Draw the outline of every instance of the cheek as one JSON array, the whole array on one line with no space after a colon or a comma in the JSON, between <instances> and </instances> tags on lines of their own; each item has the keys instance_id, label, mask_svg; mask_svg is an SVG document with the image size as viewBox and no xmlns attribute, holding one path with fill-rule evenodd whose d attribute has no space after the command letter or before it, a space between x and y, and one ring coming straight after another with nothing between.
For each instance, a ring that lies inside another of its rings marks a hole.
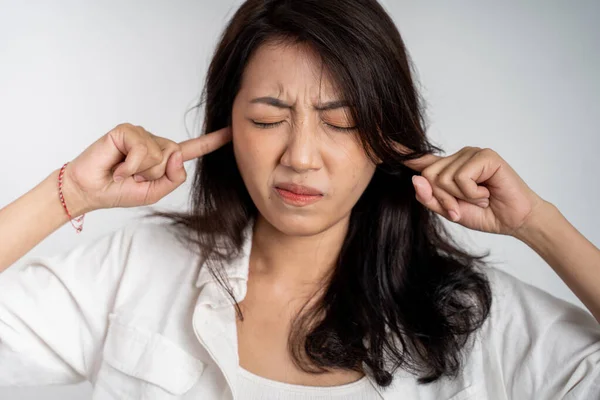
<instances>
[{"instance_id":1,"label":"cheek","mask_svg":"<svg viewBox=\"0 0 600 400\"><path fill-rule=\"evenodd\" d=\"M274 158L274 151L269 146L269 141L252 131L241 131L239 130L234 132L233 139L233 147L237 165L243 178L248 186L252 182L259 181L263 181L268 178L273 168Z\"/></svg>"},{"instance_id":2,"label":"cheek","mask_svg":"<svg viewBox=\"0 0 600 400\"><path fill-rule=\"evenodd\" d=\"M352 172L351 181L351 185L350 192L355 196L359 197L366 188L372 177L375 171L375 165L369 161L368 161L356 166L355 166Z\"/></svg>"},{"instance_id":3,"label":"cheek","mask_svg":"<svg viewBox=\"0 0 600 400\"><path fill-rule=\"evenodd\" d=\"M368 184L374 173L376 167L366 155L361 147L353 144L351 145L346 144L346 146L340 146L334 151L330 157L331 178L338 191L353 197L360 196Z\"/></svg>"},{"instance_id":4,"label":"cheek","mask_svg":"<svg viewBox=\"0 0 600 400\"><path fill-rule=\"evenodd\" d=\"M252 148L251 142L246 135L242 134L233 135L233 145L236 162L244 181L248 184L248 178L252 176L247 172L254 170L256 166L255 164L257 157L256 153L257 149Z\"/></svg>"}]
</instances>

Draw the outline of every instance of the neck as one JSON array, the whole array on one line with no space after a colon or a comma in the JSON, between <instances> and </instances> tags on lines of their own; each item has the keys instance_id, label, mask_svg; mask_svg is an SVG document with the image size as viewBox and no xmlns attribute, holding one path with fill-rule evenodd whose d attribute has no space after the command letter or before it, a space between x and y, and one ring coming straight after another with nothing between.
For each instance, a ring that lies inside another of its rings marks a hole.
<instances>
[{"instance_id":1,"label":"neck","mask_svg":"<svg viewBox=\"0 0 600 400\"><path fill-rule=\"evenodd\" d=\"M317 284L334 268L348 228L349 216L323 231L310 236L294 236L283 233L272 225L259 214L254 227L250 260L250 266L252 273L273 282L293 286L300 284Z\"/></svg>"}]
</instances>

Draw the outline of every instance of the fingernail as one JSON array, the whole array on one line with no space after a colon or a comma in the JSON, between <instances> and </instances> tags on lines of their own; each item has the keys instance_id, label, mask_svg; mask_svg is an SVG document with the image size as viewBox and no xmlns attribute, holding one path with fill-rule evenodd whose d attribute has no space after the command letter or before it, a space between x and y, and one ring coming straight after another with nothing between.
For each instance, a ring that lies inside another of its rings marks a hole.
<instances>
[{"instance_id":1,"label":"fingernail","mask_svg":"<svg viewBox=\"0 0 600 400\"><path fill-rule=\"evenodd\" d=\"M459 214L452 210L450 210L449 213L450 216L452 221L457 221L459 218Z\"/></svg>"},{"instance_id":2,"label":"fingernail","mask_svg":"<svg viewBox=\"0 0 600 400\"><path fill-rule=\"evenodd\" d=\"M420 188L422 187L422 184L418 182L415 182L416 176L418 175L413 175L412 180L414 186Z\"/></svg>"},{"instance_id":3,"label":"fingernail","mask_svg":"<svg viewBox=\"0 0 600 400\"><path fill-rule=\"evenodd\" d=\"M115 176L114 179L114 181L118 183L119 182L121 182L124 178L121 176Z\"/></svg>"},{"instance_id":4,"label":"fingernail","mask_svg":"<svg viewBox=\"0 0 600 400\"><path fill-rule=\"evenodd\" d=\"M489 201L487 200L483 200L477 203L478 206L479 204L479 206L484 208L488 206L489 205Z\"/></svg>"},{"instance_id":5,"label":"fingernail","mask_svg":"<svg viewBox=\"0 0 600 400\"><path fill-rule=\"evenodd\" d=\"M145 178L139 175L135 174L134 176L134 180L137 182L141 182L146 180Z\"/></svg>"}]
</instances>

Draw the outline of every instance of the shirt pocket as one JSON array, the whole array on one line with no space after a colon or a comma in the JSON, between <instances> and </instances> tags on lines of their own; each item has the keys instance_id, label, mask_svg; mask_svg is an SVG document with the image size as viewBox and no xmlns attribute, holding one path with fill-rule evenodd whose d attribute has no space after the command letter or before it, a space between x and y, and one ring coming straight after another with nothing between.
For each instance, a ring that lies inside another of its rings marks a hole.
<instances>
[{"instance_id":1,"label":"shirt pocket","mask_svg":"<svg viewBox=\"0 0 600 400\"><path fill-rule=\"evenodd\" d=\"M199 379L206 366L203 362L189 354L177 344L161 334L142 328L130 325L111 314L109 326L103 350L103 361L97 376L94 391L94 400L122 399L175 399L189 391Z\"/></svg>"}]
</instances>

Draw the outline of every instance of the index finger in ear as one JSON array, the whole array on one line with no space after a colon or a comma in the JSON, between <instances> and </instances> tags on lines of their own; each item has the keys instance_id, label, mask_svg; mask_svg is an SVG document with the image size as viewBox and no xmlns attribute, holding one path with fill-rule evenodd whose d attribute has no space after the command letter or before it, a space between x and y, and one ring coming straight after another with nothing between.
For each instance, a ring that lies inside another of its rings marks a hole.
<instances>
[{"instance_id":1,"label":"index finger in ear","mask_svg":"<svg viewBox=\"0 0 600 400\"><path fill-rule=\"evenodd\" d=\"M232 127L228 126L201 136L200 137L187 140L180 143L183 159L183 161L188 161L200 157L213 151L219 148L230 141L232 137L231 128Z\"/></svg>"},{"instance_id":2,"label":"index finger in ear","mask_svg":"<svg viewBox=\"0 0 600 400\"><path fill-rule=\"evenodd\" d=\"M416 159L404 161L403 164L412 169L419 172L423 171L424 169L433 164L444 157L437 156L432 154L428 154Z\"/></svg>"},{"instance_id":3,"label":"index finger in ear","mask_svg":"<svg viewBox=\"0 0 600 400\"><path fill-rule=\"evenodd\" d=\"M408 167L416 171L420 172L426 168L444 157L437 156L433 154L427 154L423 156L416 159L404 161L403 164ZM403 154L408 154L414 152L407 147L400 144L396 144L397 149Z\"/></svg>"}]
</instances>

